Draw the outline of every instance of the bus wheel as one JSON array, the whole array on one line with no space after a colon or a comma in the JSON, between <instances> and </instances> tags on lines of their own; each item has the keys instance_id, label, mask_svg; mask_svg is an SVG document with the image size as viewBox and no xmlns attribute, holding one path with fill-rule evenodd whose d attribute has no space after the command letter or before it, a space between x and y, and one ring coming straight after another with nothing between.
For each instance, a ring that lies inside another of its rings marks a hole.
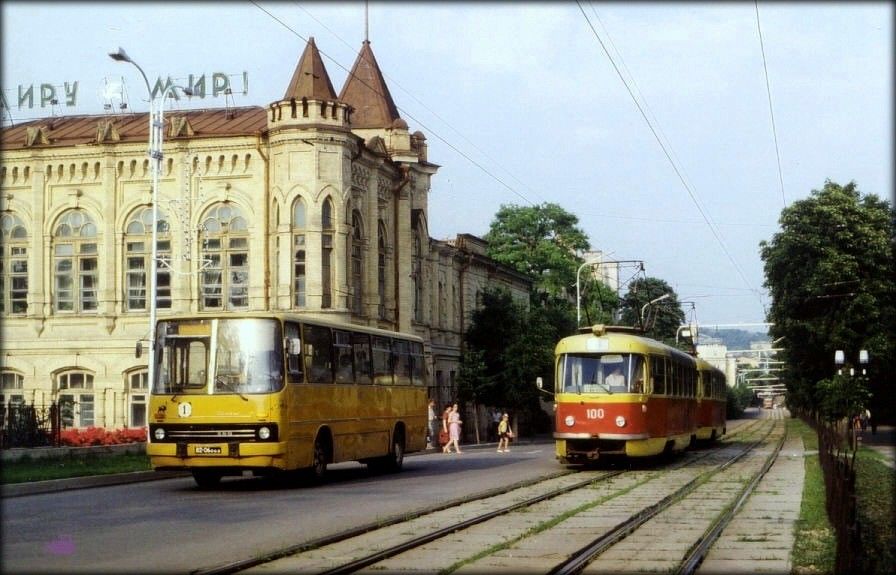
<instances>
[{"instance_id":1,"label":"bus wheel","mask_svg":"<svg viewBox=\"0 0 896 575\"><path fill-rule=\"evenodd\" d=\"M219 484L222 477L221 473L211 470L197 468L192 470L193 477L199 488L211 488L215 487Z\"/></svg>"},{"instance_id":2,"label":"bus wheel","mask_svg":"<svg viewBox=\"0 0 896 575\"><path fill-rule=\"evenodd\" d=\"M403 466L403 462L405 451L403 438L396 434L394 437L391 451L388 455L374 459L368 461L368 468L375 473L384 473L397 472L401 470Z\"/></svg>"},{"instance_id":3,"label":"bus wheel","mask_svg":"<svg viewBox=\"0 0 896 575\"><path fill-rule=\"evenodd\" d=\"M326 449L321 439L319 438L315 440L313 455L313 462L308 474L312 482L316 484L324 481L326 474L328 461Z\"/></svg>"}]
</instances>

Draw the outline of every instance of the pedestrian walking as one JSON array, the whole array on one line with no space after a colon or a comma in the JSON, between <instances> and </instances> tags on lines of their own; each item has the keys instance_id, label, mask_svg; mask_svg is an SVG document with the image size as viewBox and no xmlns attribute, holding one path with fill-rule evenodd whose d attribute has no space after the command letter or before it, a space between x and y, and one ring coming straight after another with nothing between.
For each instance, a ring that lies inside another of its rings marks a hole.
<instances>
[{"instance_id":1,"label":"pedestrian walking","mask_svg":"<svg viewBox=\"0 0 896 575\"><path fill-rule=\"evenodd\" d=\"M438 436L439 424L439 420L436 414L435 407L435 401L431 398L428 403L428 419L429 423L428 427L427 448L434 447L436 444Z\"/></svg>"},{"instance_id":2,"label":"pedestrian walking","mask_svg":"<svg viewBox=\"0 0 896 575\"><path fill-rule=\"evenodd\" d=\"M499 439L498 430L499 425L501 421L501 411L497 408L493 408L491 413L492 419L491 425L489 431L490 438L488 439L491 441L496 441Z\"/></svg>"},{"instance_id":3,"label":"pedestrian walking","mask_svg":"<svg viewBox=\"0 0 896 575\"><path fill-rule=\"evenodd\" d=\"M498 427L498 433L499 439L497 452L509 452L509 442L513 437L513 433L510 426L508 413L504 413Z\"/></svg>"},{"instance_id":4,"label":"pedestrian walking","mask_svg":"<svg viewBox=\"0 0 896 575\"><path fill-rule=\"evenodd\" d=\"M443 453L450 453L450 440L448 419L451 412L451 406L446 406L442 416L442 429L440 432L440 444L442 444L442 449Z\"/></svg>"},{"instance_id":5,"label":"pedestrian walking","mask_svg":"<svg viewBox=\"0 0 896 575\"><path fill-rule=\"evenodd\" d=\"M449 442L446 448L446 452L451 453L450 447L453 445L456 453L461 454L462 452L459 447L460 431L462 423L459 412L457 402L452 407L448 417L448 422Z\"/></svg>"}]
</instances>

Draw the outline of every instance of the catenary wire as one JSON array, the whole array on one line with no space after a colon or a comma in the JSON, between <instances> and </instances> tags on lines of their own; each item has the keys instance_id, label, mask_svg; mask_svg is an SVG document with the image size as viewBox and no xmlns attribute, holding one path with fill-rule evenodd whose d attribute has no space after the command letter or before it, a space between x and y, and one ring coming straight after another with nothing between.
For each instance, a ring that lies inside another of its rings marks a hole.
<instances>
[{"instance_id":1,"label":"catenary wire","mask_svg":"<svg viewBox=\"0 0 896 575\"><path fill-rule=\"evenodd\" d=\"M758 0L755 1L757 31L762 57L768 100L769 109L777 162L778 173L781 190L782 199L785 209L787 206L787 202L785 192L779 147L771 92L770 87L770 83L762 33L760 23Z\"/></svg>"}]
</instances>

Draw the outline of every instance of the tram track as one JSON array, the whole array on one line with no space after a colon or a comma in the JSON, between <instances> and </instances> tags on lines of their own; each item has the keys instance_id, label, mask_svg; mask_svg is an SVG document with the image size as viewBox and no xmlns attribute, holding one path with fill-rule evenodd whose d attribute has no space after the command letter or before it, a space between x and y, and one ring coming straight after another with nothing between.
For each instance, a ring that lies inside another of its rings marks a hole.
<instances>
[{"instance_id":1,"label":"tram track","mask_svg":"<svg viewBox=\"0 0 896 575\"><path fill-rule=\"evenodd\" d=\"M677 505L718 475L745 473L738 466L739 460L759 447L778 426L745 425L719 442L716 448L692 452L671 464L656 468L605 472L568 470L551 476L518 483L428 509L234 563L194 572L198 575L234 573L297 572L336 574L360 572L390 572L399 567L412 573L418 564L420 572L482 572L497 563L505 564L507 555L526 555L526 549L539 547L538 540L562 540L564 544L548 555L552 565L538 572L565 573L583 572L595 558L638 531L641 526ZM688 547L690 565L698 564L706 547L715 539L706 529L704 535ZM584 544L579 543L581 533L589 530L601 533ZM570 531L569 526L588 523L589 529L571 529L575 536L558 535ZM724 527L722 518L712 523L716 530ZM740 505L727 504L733 515ZM687 566L677 572L690 573L693 567ZM522 572L532 569L524 560ZM762 436L754 440L749 435L761 432ZM608 526L606 519L620 518ZM748 495L741 493L740 502Z\"/></svg>"}]
</instances>

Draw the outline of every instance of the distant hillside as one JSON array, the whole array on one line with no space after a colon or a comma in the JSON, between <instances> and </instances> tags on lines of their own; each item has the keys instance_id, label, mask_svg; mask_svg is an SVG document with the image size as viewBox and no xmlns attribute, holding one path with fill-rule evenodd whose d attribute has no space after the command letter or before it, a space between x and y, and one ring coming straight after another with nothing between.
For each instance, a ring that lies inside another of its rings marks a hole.
<instances>
[{"instance_id":1,"label":"distant hillside","mask_svg":"<svg viewBox=\"0 0 896 575\"><path fill-rule=\"evenodd\" d=\"M723 329L717 330L701 329L699 333L700 344L719 343L723 344L729 349L749 349L751 343L758 342L770 342L770 338L767 334L735 329Z\"/></svg>"}]
</instances>

